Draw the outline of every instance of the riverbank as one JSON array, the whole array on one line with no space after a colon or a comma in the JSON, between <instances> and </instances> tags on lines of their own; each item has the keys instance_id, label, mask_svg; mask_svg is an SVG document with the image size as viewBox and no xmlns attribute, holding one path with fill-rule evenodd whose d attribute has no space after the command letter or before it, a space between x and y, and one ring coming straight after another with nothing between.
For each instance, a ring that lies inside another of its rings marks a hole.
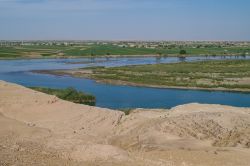
<instances>
[{"instance_id":1,"label":"riverbank","mask_svg":"<svg viewBox=\"0 0 250 166\"><path fill-rule=\"evenodd\" d=\"M36 56L36 55L17 57L0 57L0 60L23 60L42 59L73 59L92 58L92 59L99 58L147 58L151 57L160 58L176 57L180 58L197 57L236 57L245 57L250 55L232 54L215 55L213 54L188 54L184 55L176 54L165 55L151 54L144 54L140 55L134 54L136 55L103 55L93 56L89 55L83 56L45 56Z\"/></svg>"},{"instance_id":2,"label":"riverbank","mask_svg":"<svg viewBox=\"0 0 250 166\"><path fill-rule=\"evenodd\" d=\"M93 56L89 55L83 56L32 56L14 57L0 57L0 60L18 60L41 59L73 59L90 58L135 58L152 57L181 57L181 56L177 54L175 55L164 56L160 56L156 54L151 54L147 55L103 55ZM195 55L189 55L186 57L192 57ZM241 56L239 55L228 55L231 56ZM200 55L202 57L206 55ZM219 54L218 56L220 56Z\"/></svg>"},{"instance_id":3,"label":"riverbank","mask_svg":"<svg viewBox=\"0 0 250 166\"><path fill-rule=\"evenodd\" d=\"M161 88L184 89L202 90L221 91L244 92L250 92L250 60L222 60L220 61L189 62L176 63L174 64L165 64L143 65L116 67L107 68L101 67L95 67L79 69L65 70L47 70L33 71L38 73L58 75L69 75L75 77L82 77L94 79L98 82L120 85L140 86L147 87Z\"/></svg>"},{"instance_id":4,"label":"riverbank","mask_svg":"<svg viewBox=\"0 0 250 166\"><path fill-rule=\"evenodd\" d=\"M18 85L0 81L0 132L1 136L0 143L0 163L4 165L12 164L33 165L128 165L170 165L177 166L181 165L196 166L202 165L206 166L237 165L247 166L249 162L250 132L250 109L216 105L189 104L175 107L168 111L159 109L151 110L138 109L130 111L130 114L126 116L122 112L106 109L76 104L64 101L53 96L34 91Z\"/></svg>"}]
</instances>

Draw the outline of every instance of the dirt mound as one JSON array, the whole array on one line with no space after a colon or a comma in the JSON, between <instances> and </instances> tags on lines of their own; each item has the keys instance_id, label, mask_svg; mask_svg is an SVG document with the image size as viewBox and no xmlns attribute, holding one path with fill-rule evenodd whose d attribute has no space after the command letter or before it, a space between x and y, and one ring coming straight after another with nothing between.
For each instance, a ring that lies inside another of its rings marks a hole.
<instances>
[{"instance_id":1,"label":"dirt mound","mask_svg":"<svg viewBox=\"0 0 250 166\"><path fill-rule=\"evenodd\" d=\"M0 161L0 165L11 165L15 164L24 165L136 165L198 165L248 165L250 152L250 109L216 105L189 104L176 107L170 110L146 110L140 109L134 110L127 116L122 112L106 109L76 104L61 100L55 97L31 90L21 86L0 81Z\"/></svg>"}]
</instances>

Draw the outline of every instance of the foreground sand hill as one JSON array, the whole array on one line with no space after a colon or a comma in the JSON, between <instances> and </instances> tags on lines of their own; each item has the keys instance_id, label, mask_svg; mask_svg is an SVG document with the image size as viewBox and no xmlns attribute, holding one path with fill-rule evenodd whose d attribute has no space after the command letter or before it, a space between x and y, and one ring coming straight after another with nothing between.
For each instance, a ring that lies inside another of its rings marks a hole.
<instances>
[{"instance_id":1,"label":"foreground sand hill","mask_svg":"<svg viewBox=\"0 0 250 166\"><path fill-rule=\"evenodd\" d=\"M249 166L250 160L250 108L238 108L226 106L214 105L188 104L176 107L169 110L147 110L139 109L135 110L129 115L125 116L122 112L106 109L76 104L61 100L55 97L31 90L21 86L1 81L0 82L0 165L102 165L106 166L115 165L125 165L129 166L133 165L186 166L220 166L224 165L233 166Z\"/></svg>"}]
</instances>

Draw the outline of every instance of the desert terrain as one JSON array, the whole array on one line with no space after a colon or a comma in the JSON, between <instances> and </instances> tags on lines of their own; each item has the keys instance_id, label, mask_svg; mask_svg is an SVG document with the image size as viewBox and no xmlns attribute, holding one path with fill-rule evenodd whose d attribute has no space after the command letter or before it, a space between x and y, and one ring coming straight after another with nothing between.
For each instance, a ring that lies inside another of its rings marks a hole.
<instances>
[{"instance_id":1,"label":"desert terrain","mask_svg":"<svg viewBox=\"0 0 250 166\"><path fill-rule=\"evenodd\" d=\"M227 106L200 104L194 103L175 107L169 110L156 109L152 110L137 109L132 111L129 115L125 115L123 112L77 104L61 100L56 97L32 90L16 84L0 81L0 165L93 165L125 165L186 166L248 166L250 162L250 108L239 108Z\"/></svg>"}]
</instances>

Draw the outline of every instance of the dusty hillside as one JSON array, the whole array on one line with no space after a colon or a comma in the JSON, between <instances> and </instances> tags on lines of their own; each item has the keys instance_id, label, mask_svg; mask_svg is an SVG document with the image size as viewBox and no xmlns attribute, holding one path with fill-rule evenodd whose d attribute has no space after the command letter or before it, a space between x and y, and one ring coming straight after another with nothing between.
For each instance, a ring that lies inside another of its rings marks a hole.
<instances>
[{"instance_id":1,"label":"dusty hillside","mask_svg":"<svg viewBox=\"0 0 250 166\"><path fill-rule=\"evenodd\" d=\"M22 165L97 165L178 165L192 166L225 165L231 166L238 165L248 166L250 162L250 108L236 108L227 106L191 104L176 107L170 110L146 110L138 109L133 111L130 115L126 116L121 112L100 108L74 104L69 102L63 101L53 96L48 95L25 88L21 86L0 81L0 165L11 165L15 164Z\"/></svg>"}]
</instances>

